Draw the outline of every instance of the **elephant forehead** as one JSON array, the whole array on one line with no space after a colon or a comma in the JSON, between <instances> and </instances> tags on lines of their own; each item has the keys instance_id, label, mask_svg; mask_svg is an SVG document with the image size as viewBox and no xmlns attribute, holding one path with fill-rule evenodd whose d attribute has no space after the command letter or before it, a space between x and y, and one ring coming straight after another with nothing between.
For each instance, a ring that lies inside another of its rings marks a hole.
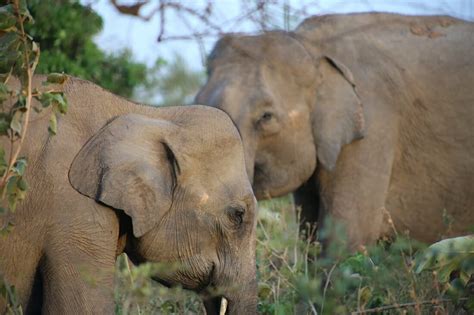
<instances>
[{"instance_id":1,"label":"elephant forehead","mask_svg":"<svg viewBox=\"0 0 474 315\"><path fill-rule=\"evenodd\" d=\"M313 67L313 60L302 44L288 33L276 32L270 32L265 34L254 36L231 36L220 40L211 54L209 61L209 68L212 73L223 67L232 64L242 67L252 65L256 66L264 64L283 73L293 75L301 82L308 82L314 80L315 76L315 71Z\"/></svg>"},{"instance_id":2,"label":"elephant forehead","mask_svg":"<svg viewBox=\"0 0 474 315\"><path fill-rule=\"evenodd\" d=\"M296 109L293 109L288 112L288 117L293 121L297 120L301 115L301 111Z\"/></svg>"},{"instance_id":3,"label":"elephant forehead","mask_svg":"<svg viewBox=\"0 0 474 315\"><path fill-rule=\"evenodd\" d=\"M202 205L206 204L207 203L209 199L209 195L205 192L202 192L200 195L199 204Z\"/></svg>"},{"instance_id":4,"label":"elephant forehead","mask_svg":"<svg viewBox=\"0 0 474 315\"><path fill-rule=\"evenodd\" d=\"M241 202L250 204L253 200L253 193L250 184L246 178L237 179L232 177L230 181L225 178L220 179L215 176L206 180L194 181L191 183L183 183L181 187L184 189L182 194L177 194L186 198L188 202L192 202L192 207L205 211L209 209L221 209L227 207L230 203Z\"/></svg>"}]
</instances>

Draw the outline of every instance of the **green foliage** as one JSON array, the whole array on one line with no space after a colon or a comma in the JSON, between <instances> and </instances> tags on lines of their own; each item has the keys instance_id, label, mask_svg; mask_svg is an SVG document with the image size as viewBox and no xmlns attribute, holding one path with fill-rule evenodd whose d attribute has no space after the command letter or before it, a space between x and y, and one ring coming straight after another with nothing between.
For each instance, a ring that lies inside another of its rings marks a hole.
<instances>
[{"instance_id":1,"label":"green foliage","mask_svg":"<svg viewBox=\"0 0 474 315\"><path fill-rule=\"evenodd\" d=\"M6 309L4 314L18 315L22 315L23 313L22 307L19 302L17 297L18 297L15 286L9 285L4 279L3 281L3 277L0 273L0 297L2 297L6 299Z\"/></svg>"},{"instance_id":2,"label":"green foliage","mask_svg":"<svg viewBox=\"0 0 474 315\"><path fill-rule=\"evenodd\" d=\"M204 73L194 71L190 70L184 59L177 54L171 62L167 62L161 58L156 61L152 69L149 70L147 80L141 95L143 99L151 103L156 103L154 98L157 94L161 96L159 104L168 106L173 105L181 105L191 103L199 88L203 85L205 77Z\"/></svg>"},{"instance_id":3,"label":"green foliage","mask_svg":"<svg viewBox=\"0 0 474 315\"><path fill-rule=\"evenodd\" d=\"M203 313L200 300L196 294L178 287L169 289L151 280L151 277L158 273L170 272L174 270L173 266L162 264L158 264L146 263L139 266L134 266L129 263L127 256L124 254L119 256L116 265L116 278L115 301L116 305L115 314L119 315L134 314L192 314Z\"/></svg>"},{"instance_id":4,"label":"green foliage","mask_svg":"<svg viewBox=\"0 0 474 315\"><path fill-rule=\"evenodd\" d=\"M447 297L451 298L470 312L474 312L474 234L468 236L446 239L431 245L417 256L415 262L416 262L415 269L418 274L424 271L436 271L439 280L444 286L444 291Z\"/></svg>"},{"instance_id":5,"label":"green foliage","mask_svg":"<svg viewBox=\"0 0 474 315\"><path fill-rule=\"evenodd\" d=\"M38 73L62 72L92 81L117 94L131 99L136 88L141 85L146 83L147 72L146 65L133 61L130 50L123 50L115 54L108 54L102 51L93 41L93 37L99 33L102 28L102 18L89 8L82 5L79 1L69 0L29 0L28 4L32 15L35 19L35 23L26 28L27 32L39 43L42 52L37 70Z\"/></svg>"},{"instance_id":6,"label":"green foliage","mask_svg":"<svg viewBox=\"0 0 474 315\"><path fill-rule=\"evenodd\" d=\"M258 272L261 289L259 293L259 311L263 314L357 314L376 310L382 306L387 312L402 313L404 309L417 314L447 313L453 305L442 305L443 296L436 277L433 273L416 274L413 270L413 254L425 246L402 235L390 242L381 242L352 255L346 248L343 240L325 249L324 254L320 253L321 247L319 243L309 243L300 237L298 219L294 214L294 205L287 199L260 203L258 228L257 259ZM341 235L341 228L332 223L332 231L319 231L333 236L334 231ZM282 217L275 218L276 213Z\"/></svg>"}]
</instances>

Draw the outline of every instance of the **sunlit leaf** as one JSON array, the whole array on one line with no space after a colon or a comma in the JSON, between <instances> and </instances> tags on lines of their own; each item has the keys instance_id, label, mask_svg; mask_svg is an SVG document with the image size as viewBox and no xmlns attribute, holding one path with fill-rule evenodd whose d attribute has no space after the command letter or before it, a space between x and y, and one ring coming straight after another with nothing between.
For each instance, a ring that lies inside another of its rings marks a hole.
<instances>
[{"instance_id":1,"label":"sunlit leaf","mask_svg":"<svg viewBox=\"0 0 474 315\"><path fill-rule=\"evenodd\" d=\"M51 105L55 107L55 110L59 111L61 114L65 114L67 111L68 106L63 94L64 93L43 93L38 99L44 108L51 106Z\"/></svg>"},{"instance_id":2,"label":"sunlit leaf","mask_svg":"<svg viewBox=\"0 0 474 315\"><path fill-rule=\"evenodd\" d=\"M28 9L27 1L25 0L20 0L19 3L19 12L25 19L24 23L25 22L33 22L34 20Z\"/></svg>"},{"instance_id":3,"label":"sunlit leaf","mask_svg":"<svg viewBox=\"0 0 474 315\"><path fill-rule=\"evenodd\" d=\"M427 248L424 252L417 256L415 260L415 271L419 273L424 270L438 270L439 281L444 282L448 281L450 273L459 268L462 262L466 259L474 256L474 236L472 235L461 237L446 239L436 243Z\"/></svg>"},{"instance_id":4,"label":"sunlit leaf","mask_svg":"<svg viewBox=\"0 0 474 315\"><path fill-rule=\"evenodd\" d=\"M13 7L11 4L0 7L0 30L5 30L15 26L16 22L16 18L14 14Z\"/></svg>"},{"instance_id":5,"label":"sunlit leaf","mask_svg":"<svg viewBox=\"0 0 474 315\"><path fill-rule=\"evenodd\" d=\"M24 175L26 170L27 164L27 160L24 158L18 158L14 165L13 170L17 175L22 176Z\"/></svg>"},{"instance_id":6,"label":"sunlit leaf","mask_svg":"<svg viewBox=\"0 0 474 315\"><path fill-rule=\"evenodd\" d=\"M23 191L27 191L28 187L28 185L25 179L23 177L19 179L17 183L18 188Z\"/></svg>"},{"instance_id":7,"label":"sunlit leaf","mask_svg":"<svg viewBox=\"0 0 474 315\"><path fill-rule=\"evenodd\" d=\"M10 124L10 128L18 134L21 134L22 126L22 121L23 113L19 110L15 112L11 120Z\"/></svg>"},{"instance_id":8,"label":"sunlit leaf","mask_svg":"<svg viewBox=\"0 0 474 315\"><path fill-rule=\"evenodd\" d=\"M272 289L271 286L265 283L260 282L258 285L258 295L260 299L268 299L272 293Z\"/></svg>"},{"instance_id":9,"label":"sunlit leaf","mask_svg":"<svg viewBox=\"0 0 474 315\"><path fill-rule=\"evenodd\" d=\"M56 135L57 133L57 121L56 114L53 112L50 117L48 130L51 135Z\"/></svg>"},{"instance_id":10,"label":"sunlit leaf","mask_svg":"<svg viewBox=\"0 0 474 315\"><path fill-rule=\"evenodd\" d=\"M10 116L6 113L0 113L0 135L8 135L8 131L10 127Z\"/></svg>"},{"instance_id":11,"label":"sunlit leaf","mask_svg":"<svg viewBox=\"0 0 474 315\"><path fill-rule=\"evenodd\" d=\"M52 73L47 76L47 83L60 84L62 84L66 82L68 78L68 76L62 73Z\"/></svg>"},{"instance_id":12,"label":"sunlit leaf","mask_svg":"<svg viewBox=\"0 0 474 315\"><path fill-rule=\"evenodd\" d=\"M8 88L5 84L0 82L0 104L4 102L5 100L9 99L10 96L10 92Z\"/></svg>"}]
</instances>

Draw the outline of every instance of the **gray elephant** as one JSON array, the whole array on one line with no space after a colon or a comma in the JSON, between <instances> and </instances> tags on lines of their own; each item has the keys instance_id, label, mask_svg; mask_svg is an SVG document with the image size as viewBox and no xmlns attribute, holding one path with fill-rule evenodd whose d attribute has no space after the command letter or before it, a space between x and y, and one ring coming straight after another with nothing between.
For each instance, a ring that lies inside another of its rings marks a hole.
<instances>
[{"instance_id":1,"label":"gray elephant","mask_svg":"<svg viewBox=\"0 0 474 315\"><path fill-rule=\"evenodd\" d=\"M346 227L351 248L371 243L383 235L393 233L393 226L400 232L407 231L416 239L431 242L443 235L458 235L467 232L469 227L474 225L474 97L474 24L447 17L412 17L390 14L355 14L314 17L306 20L293 32L271 32L255 36L226 36L219 40L208 60L208 81L196 97L196 102L220 108L229 114L238 127L243 140L248 174L253 181L254 191L258 199L295 192L295 200L303 206L302 216L309 221L321 220L329 215ZM455 220L447 230L443 223L443 209Z\"/></svg>"},{"instance_id":2,"label":"gray elephant","mask_svg":"<svg viewBox=\"0 0 474 315\"><path fill-rule=\"evenodd\" d=\"M228 299L227 314L243 314L256 313L257 300L255 266L255 199L245 169L243 147L237 130L225 112L203 106L157 108L136 104L116 96L89 82L70 78L64 87L69 103L69 112L58 121L58 136L49 136L47 129L49 113L32 114L30 128L21 154L28 156L29 164L26 177L31 187L27 197L11 218L15 228L4 238L0 238L0 272L10 284L16 287L20 301L27 313L41 312L51 314L100 314L113 313L113 286L115 260L118 254L126 252L134 263L148 262L173 263L177 270L155 274L153 278L167 285L179 285L202 294L208 314L218 313L220 297ZM5 301L0 300L0 314L5 306ZM95 277L93 285L87 278Z\"/></svg>"}]
</instances>

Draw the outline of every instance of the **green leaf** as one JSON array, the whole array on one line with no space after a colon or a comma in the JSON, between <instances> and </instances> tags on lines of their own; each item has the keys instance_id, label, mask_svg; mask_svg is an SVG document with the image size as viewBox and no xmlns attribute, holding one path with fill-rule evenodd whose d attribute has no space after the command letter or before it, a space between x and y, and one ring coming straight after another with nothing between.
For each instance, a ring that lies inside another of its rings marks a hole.
<instances>
[{"instance_id":1,"label":"green leaf","mask_svg":"<svg viewBox=\"0 0 474 315\"><path fill-rule=\"evenodd\" d=\"M266 283L260 282L258 284L258 295L260 299L267 299L271 296L272 292L272 287Z\"/></svg>"},{"instance_id":2,"label":"green leaf","mask_svg":"<svg viewBox=\"0 0 474 315\"><path fill-rule=\"evenodd\" d=\"M11 69L15 63L21 56L21 52L17 50L11 50L4 52L0 51L0 73L9 73Z\"/></svg>"},{"instance_id":3,"label":"green leaf","mask_svg":"<svg viewBox=\"0 0 474 315\"><path fill-rule=\"evenodd\" d=\"M6 100L10 98L10 91L7 86L3 83L0 82L0 104L4 102Z\"/></svg>"},{"instance_id":4,"label":"green leaf","mask_svg":"<svg viewBox=\"0 0 474 315\"><path fill-rule=\"evenodd\" d=\"M24 158L19 158L15 163L13 169L13 170L17 175L22 176L24 175L27 165L27 160Z\"/></svg>"},{"instance_id":5,"label":"green leaf","mask_svg":"<svg viewBox=\"0 0 474 315\"><path fill-rule=\"evenodd\" d=\"M474 311L474 296L470 296L463 306L464 306L465 309L472 314Z\"/></svg>"},{"instance_id":6,"label":"green leaf","mask_svg":"<svg viewBox=\"0 0 474 315\"><path fill-rule=\"evenodd\" d=\"M62 73L50 73L47 78L47 83L58 84L62 84L66 82L68 78L68 76Z\"/></svg>"},{"instance_id":7,"label":"green leaf","mask_svg":"<svg viewBox=\"0 0 474 315\"><path fill-rule=\"evenodd\" d=\"M438 276L441 283L447 282L452 271L459 269L463 261L474 256L474 235L467 236L460 237L443 240L434 244L429 247L415 258L415 272L419 273L424 270L438 270Z\"/></svg>"},{"instance_id":8,"label":"green leaf","mask_svg":"<svg viewBox=\"0 0 474 315\"><path fill-rule=\"evenodd\" d=\"M57 133L57 121L56 114L53 112L50 117L48 130L51 135L56 135Z\"/></svg>"},{"instance_id":9,"label":"green leaf","mask_svg":"<svg viewBox=\"0 0 474 315\"><path fill-rule=\"evenodd\" d=\"M5 149L2 147L0 147L0 176L3 176L8 166L8 165L5 159Z\"/></svg>"},{"instance_id":10,"label":"green leaf","mask_svg":"<svg viewBox=\"0 0 474 315\"><path fill-rule=\"evenodd\" d=\"M18 95L18 99L15 103L12 109L19 110L22 112L26 112L27 108L26 107L26 97L22 93Z\"/></svg>"},{"instance_id":11,"label":"green leaf","mask_svg":"<svg viewBox=\"0 0 474 315\"><path fill-rule=\"evenodd\" d=\"M18 176L12 176L8 179L7 184L7 195L10 196L14 195L16 193L17 187Z\"/></svg>"},{"instance_id":12,"label":"green leaf","mask_svg":"<svg viewBox=\"0 0 474 315\"><path fill-rule=\"evenodd\" d=\"M25 19L26 17L25 22L34 22L34 20L28 9L27 1L25 0L20 0L19 3L19 12Z\"/></svg>"},{"instance_id":13,"label":"green leaf","mask_svg":"<svg viewBox=\"0 0 474 315\"><path fill-rule=\"evenodd\" d=\"M0 135L8 135L8 131L10 127L10 125L11 117L6 113L0 113Z\"/></svg>"},{"instance_id":14,"label":"green leaf","mask_svg":"<svg viewBox=\"0 0 474 315\"><path fill-rule=\"evenodd\" d=\"M7 236L13 229L14 226L12 222L7 222L5 226L1 227L0 228L0 236L3 237ZM5 289L0 286L0 294L2 294L2 290L4 290ZM2 295L5 296L6 293Z\"/></svg>"},{"instance_id":15,"label":"green leaf","mask_svg":"<svg viewBox=\"0 0 474 315\"><path fill-rule=\"evenodd\" d=\"M465 284L458 278L456 278L448 284L447 285L446 292L445 292L448 297L452 299L457 303L459 299L463 296Z\"/></svg>"},{"instance_id":16,"label":"green leaf","mask_svg":"<svg viewBox=\"0 0 474 315\"><path fill-rule=\"evenodd\" d=\"M7 33L0 36L0 56L4 53L14 49L17 45L21 43L20 37L16 33L12 32Z\"/></svg>"},{"instance_id":17,"label":"green leaf","mask_svg":"<svg viewBox=\"0 0 474 315\"><path fill-rule=\"evenodd\" d=\"M0 7L0 30L6 30L16 25L16 18L14 14L13 7L11 4Z\"/></svg>"},{"instance_id":18,"label":"green leaf","mask_svg":"<svg viewBox=\"0 0 474 315\"><path fill-rule=\"evenodd\" d=\"M10 128L18 134L20 135L21 134L22 126L22 119L23 115L22 111L18 110L16 110L11 120L10 124Z\"/></svg>"},{"instance_id":19,"label":"green leaf","mask_svg":"<svg viewBox=\"0 0 474 315\"><path fill-rule=\"evenodd\" d=\"M17 187L22 191L27 191L28 187L28 185L25 179L23 177L19 179L17 183Z\"/></svg>"},{"instance_id":20,"label":"green leaf","mask_svg":"<svg viewBox=\"0 0 474 315\"><path fill-rule=\"evenodd\" d=\"M42 105L45 108L49 107L52 103L53 102L53 98L51 93L42 93L40 96L36 97L35 97Z\"/></svg>"},{"instance_id":21,"label":"green leaf","mask_svg":"<svg viewBox=\"0 0 474 315\"><path fill-rule=\"evenodd\" d=\"M56 99L58 109L61 114L65 114L66 113L68 108L68 104L63 93L55 93L55 101Z\"/></svg>"},{"instance_id":22,"label":"green leaf","mask_svg":"<svg viewBox=\"0 0 474 315\"><path fill-rule=\"evenodd\" d=\"M38 99L44 108L48 107L52 105L55 107L54 110L58 110L61 114L65 114L67 111L68 105L63 94L64 93L53 92L55 93L52 92L48 93L43 93Z\"/></svg>"},{"instance_id":23,"label":"green leaf","mask_svg":"<svg viewBox=\"0 0 474 315\"><path fill-rule=\"evenodd\" d=\"M461 266L461 270L467 274L469 276L474 274L474 255L471 255L462 261Z\"/></svg>"},{"instance_id":24,"label":"green leaf","mask_svg":"<svg viewBox=\"0 0 474 315\"><path fill-rule=\"evenodd\" d=\"M0 36L0 73L9 73L14 63L20 58L21 54L20 50L18 48L21 42L19 37L15 32L9 32Z\"/></svg>"}]
</instances>

